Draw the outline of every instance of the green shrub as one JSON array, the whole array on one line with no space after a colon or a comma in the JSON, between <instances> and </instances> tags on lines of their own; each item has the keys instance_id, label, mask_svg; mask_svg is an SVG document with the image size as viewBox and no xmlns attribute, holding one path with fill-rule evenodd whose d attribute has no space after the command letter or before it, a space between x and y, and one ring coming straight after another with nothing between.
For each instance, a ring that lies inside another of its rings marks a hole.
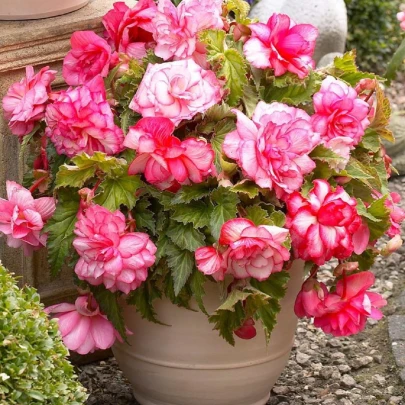
<instances>
[{"instance_id":1,"label":"green shrub","mask_svg":"<svg viewBox=\"0 0 405 405\"><path fill-rule=\"evenodd\" d=\"M357 49L357 62L362 70L371 71L381 74L385 72L387 64L404 37L403 33L400 28L396 15L399 11L402 0L345 0L348 13L349 30L347 44L347 49Z\"/></svg>"},{"instance_id":2,"label":"green shrub","mask_svg":"<svg viewBox=\"0 0 405 405\"><path fill-rule=\"evenodd\" d=\"M50 405L78 405L84 403L87 396L84 389L76 379L72 366L66 359L68 352L61 340L55 321L50 321L43 311L39 296L35 289L26 287L20 291L13 278L0 263L0 405L29 405L33 404Z\"/></svg>"}]
</instances>

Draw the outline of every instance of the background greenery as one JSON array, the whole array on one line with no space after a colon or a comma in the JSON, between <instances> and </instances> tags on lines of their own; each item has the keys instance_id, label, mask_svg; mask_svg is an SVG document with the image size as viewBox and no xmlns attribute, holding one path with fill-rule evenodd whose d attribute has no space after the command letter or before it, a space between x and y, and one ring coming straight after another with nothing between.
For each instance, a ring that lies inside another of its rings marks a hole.
<instances>
[{"instance_id":1,"label":"background greenery","mask_svg":"<svg viewBox=\"0 0 405 405\"><path fill-rule=\"evenodd\" d=\"M403 1L399 0L345 0L348 12L349 30L347 45L348 50L353 49L357 49L357 62L361 70L372 71L381 74L385 72L387 64L405 36L404 32L399 28L399 21L395 18Z\"/></svg>"}]
</instances>

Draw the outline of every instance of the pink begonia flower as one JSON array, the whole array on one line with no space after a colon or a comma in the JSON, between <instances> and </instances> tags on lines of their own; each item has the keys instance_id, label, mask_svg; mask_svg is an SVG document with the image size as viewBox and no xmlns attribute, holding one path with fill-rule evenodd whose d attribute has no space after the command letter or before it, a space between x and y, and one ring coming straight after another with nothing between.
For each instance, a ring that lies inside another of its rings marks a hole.
<instances>
[{"instance_id":1,"label":"pink begonia flower","mask_svg":"<svg viewBox=\"0 0 405 405\"><path fill-rule=\"evenodd\" d=\"M169 0L159 0L158 5L158 11L153 21L155 29L154 34L154 38L157 44L154 51L156 55L166 60L174 58L176 60L194 57L196 52L200 53L197 48L198 40L198 33L206 29L223 29L223 22L221 18L222 10L222 0L183 0L177 7ZM199 59L198 54L195 58Z\"/></svg>"},{"instance_id":2,"label":"pink begonia flower","mask_svg":"<svg viewBox=\"0 0 405 405\"><path fill-rule=\"evenodd\" d=\"M393 238L389 240L385 246L381 249L380 253L384 256L388 256L396 251L402 246L403 242L403 241L400 234L396 234Z\"/></svg>"},{"instance_id":3,"label":"pink begonia flower","mask_svg":"<svg viewBox=\"0 0 405 405\"><path fill-rule=\"evenodd\" d=\"M374 275L370 271L366 271L345 277L338 281L335 292L326 294L324 301L324 313L320 315L316 315L314 319L314 325L322 329L325 333L329 333L337 337L348 336L359 333L365 328L366 322L369 317L378 321L384 316L379 309L387 304L387 301L380 295L376 293L367 291L374 283L375 279Z\"/></svg>"},{"instance_id":4,"label":"pink begonia flower","mask_svg":"<svg viewBox=\"0 0 405 405\"><path fill-rule=\"evenodd\" d=\"M213 166L214 152L210 144L204 139L189 138L182 141L172 135L174 128L172 121L166 118L155 118L149 117L141 119L135 126L130 128L124 142L124 146L135 150L138 154L129 167L129 175L144 173L147 181L160 189L178 189L181 184L200 183L205 180L207 176L214 172Z\"/></svg>"},{"instance_id":5,"label":"pink begonia flower","mask_svg":"<svg viewBox=\"0 0 405 405\"><path fill-rule=\"evenodd\" d=\"M210 247L202 247L197 249L195 253L196 264L198 269L204 274L213 276L215 280L220 281L224 279L226 268L223 259L222 254L218 250L211 246Z\"/></svg>"},{"instance_id":6,"label":"pink begonia flower","mask_svg":"<svg viewBox=\"0 0 405 405\"><path fill-rule=\"evenodd\" d=\"M294 310L297 317L302 318L307 317L309 318L323 315L325 311L324 301L328 291L324 283L318 282L315 278L310 278L304 282L302 287L296 299Z\"/></svg>"},{"instance_id":7,"label":"pink begonia flower","mask_svg":"<svg viewBox=\"0 0 405 405\"><path fill-rule=\"evenodd\" d=\"M114 8L103 17L102 22L106 29L110 45L114 46L115 50L119 53L123 53L132 58L139 59L143 58L146 54L147 50L151 48L155 45L153 38L154 27L152 21L157 12L157 8L153 0L139 0L134 7L130 8L123 2L118 2L114 3Z\"/></svg>"},{"instance_id":8,"label":"pink begonia flower","mask_svg":"<svg viewBox=\"0 0 405 405\"><path fill-rule=\"evenodd\" d=\"M302 186L305 174L310 173L316 166L308 155L319 141L319 136L313 133L309 115L305 111L279 103L267 104L261 100L257 105L251 120L238 110L232 110L237 116L237 126L236 130L226 135L223 145L223 151L230 158L235 160L242 169L244 176L252 180L261 187L275 190L278 198L283 198L285 194L289 194L298 189Z\"/></svg>"},{"instance_id":9,"label":"pink begonia flower","mask_svg":"<svg viewBox=\"0 0 405 405\"><path fill-rule=\"evenodd\" d=\"M370 123L368 116L370 109L368 103L358 97L356 90L350 87L343 82L330 76L328 76L322 83L321 89L313 96L313 101L315 113L311 118L313 126L315 132L319 133L325 146L343 157L345 161L342 165L338 165L336 168L343 170L349 158L350 150L354 148L361 140L367 127Z\"/></svg>"},{"instance_id":10,"label":"pink begonia flower","mask_svg":"<svg viewBox=\"0 0 405 405\"><path fill-rule=\"evenodd\" d=\"M275 76L280 76L284 74L288 71L297 75L301 79L305 78L315 66L315 62L312 58L315 48L318 31L315 27L309 24L297 24L286 15L274 13L269 19L267 24L259 23L255 23L248 25L252 32L250 39L244 45L243 50L247 59L254 67L262 69L273 68Z\"/></svg>"},{"instance_id":11,"label":"pink begonia flower","mask_svg":"<svg viewBox=\"0 0 405 405\"><path fill-rule=\"evenodd\" d=\"M12 85L3 99L2 104L5 118L9 121L9 126L10 130L14 135L23 136L31 132L34 128L35 124L43 119L45 114L45 108L48 101L51 90L50 86L55 77L57 72L46 67L42 68L37 74L34 74L34 70L32 66L26 66L26 77L19 82Z\"/></svg>"},{"instance_id":12,"label":"pink begonia flower","mask_svg":"<svg viewBox=\"0 0 405 405\"><path fill-rule=\"evenodd\" d=\"M105 208L98 205L92 205L81 215L76 223L74 232L77 236L72 243L80 257L75 267L75 271L79 278L93 285L103 284L108 289L114 292L118 290L127 294L138 287L146 280L148 273L148 268L154 264L156 247L146 233L136 232L126 232L125 216L118 210L113 213Z\"/></svg>"},{"instance_id":13,"label":"pink begonia flower","mask_svg":"<svg viewBox=\"0 0 405 405\"><path fill-rule=\"evenodd\" d=\"M63 77L68 85L81 85L86 83L98 75L105 77L108 75L111 56L111 48L105 40L97 35L92 31L78 31L73 33L70 41L72 48L63 60Z\"/></svg>"},{"instance_id":14,"label":"pink begonia flower","mask_svg":"<svg viewBox=\"0 0 405 405\"><path fill-rule=\"evenodd\" d=\"M212 250L208 251L203 248L197 249L196 254L197 266L199 270L206 274L217 274L218 279L223 279L222 274L224 270L229 274L233 275L237 279L241 279L252 277L260 281L267 279L271 274L282 270L285 261L289 260L290 254L288 250L282 245L286 240L289 233L287 229L274 226L261 225L257 226L250 220L242 218L230 219L222 226L220 234L219 243L225 251L214 260L213 265L217 270L213 272L201 258L205 255L215 254ZM221 263L218 262L222 259Z\"/></svg>"},{"instance_id":15,"label":"pink begonia flower","mask_svg":"<svg viewBox=\"0 0 405 405\"><path fill-rule=\"evenodd\" d=\"M242 326L238 329L234 331L235 335L242 339L247 340L249 340L253 338L257 335L257 332L255 326L255 321L251 318L247 318L244 322Z\"/></svg>"},{"instance_id":16,"label":"pink begonia flower","mask_svg":"<svg viewBox=\"0 0 405 405\"><path fill-rule=\"evenodd\" d=\"M17 183L10 181L6 181L7 200L0 198L0 233L6 235L7 239L7 245L14 248L23 247L25 255L30 255L33 251L45 246L47 237L46 234L40 234L46 222L53 214L55 210L55 200L51 197L45 197L34 199L30 191Z\"/></svg>"},{"instance_id":17,"label":"pink begonia flower","mask_svg":"<svg viewBox=\"0 0 405 405\"><path fill-rule=\"evenodd\" d=\"M101 312L98 304L93 296L85 295L77 298L75 304L63 303L54 305L46 308L45 312L57 320L59 329L64 343L67 348L82 355L95 352L94 351L99 349L104 350L110 348L114 343L116 339L121 340L120 336L106 316Z\"/></svg>"},{"instance_id":18,"label":"pink begonia flower","mask_svg":"<svg viewBox=\"0 0 405 405\"><path fill-rule=\"evenodd\" d=\"M402 12L397 13L397 18L399 22L400 20L400 26L402 30L405 30L405 12L401 11Z\"/></svg>"},{"instance_id":19,"label":"pink begonia flower","mask_svg":"<svg viewBox=\"0 0 405 405\"><path fill-rule=\"evenodd\" d=\"M188 120L192 119L197 113L203 113L212 106L220 101L222 96L221 85L213 71L204 70L191 59L177 61L159 64L149 64L141 83L134 97L129 106L133 110L139 113L144 117L165 117L171 119L175 125L179 124L183 119Z\"/></svg>"},{"instance_id":20,"label":"pink begonia flower","mask_svg":"<svg viewBox=\"0 0 405 405\"><path fill-rule=\"evenodd\" d=\"M287 205L287 220L286 227L290 229L293 250L296 258L300 258L306 261L311 260L320 266L332 258L345 259L353 253L360 254L367 248L370 234L368 227L364 225L356 209L357 201L346 193L340 185L333 191L329 183L324 180L314 180L314 187L305 199L298 191L291 194L286 201Z\"/></svg>"},{"instance_id":21,"label":"pink begonia flower","mask_svg":"<svg viewBox=\"0 0 405 405\"><path fill-rule=\"evenodd\" d=\"M112 155L119 153L123 149L122 144L124 137L122 130L114 123L114 115L107 100L102 76L97 76L84 85L61 92L52 104L47 105L45 120L47 124L45 133L53 142L58 154L64 154L69 157L73 157L81 152L85 152L90 155L97 151Z\"/></svg>"},{"instance_id":22,"label":"pink begonia flower","mask_svg":"<svg viewBox=\"0 0 405 405\"><path fill-rule=\"evenodd\" d=\"M402 208L397 205L401 202L401 196L395 192L391 192L389 197L385 200L385 206L389 209L390 213L390 217L391 225L387 233L388 236L393 237L401 234L401 224L405 219L405 212Z\"/></svg>"}]
</instances>

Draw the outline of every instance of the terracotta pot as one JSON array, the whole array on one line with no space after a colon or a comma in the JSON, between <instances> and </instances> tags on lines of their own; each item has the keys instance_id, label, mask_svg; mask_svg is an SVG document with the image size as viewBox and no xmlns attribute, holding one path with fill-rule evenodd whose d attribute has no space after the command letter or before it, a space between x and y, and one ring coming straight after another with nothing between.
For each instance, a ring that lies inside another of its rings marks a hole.
<instances>
[{"instance_id":1,"label":"terracotta pot","mask_svg":"<svg viewBox=\"0 0 405 405\"><path fill-rule=\"evenodd\" d=\"M297 322L293 309L295 298L302 284L303 262L295 262L292 268L287 294L282 303L282 310L278 317L279 321L273 332L269 345L266 344L263 330L259 326L257 336L251 340L243 340L236 338L236 344L234 348L223 340L208 322L206 316L201 313L179 308L166 301L156 301L156 309L159 319L172 327L153 324L142 319L131 306L124 309L125 322L133 334L129 339L130 345L118 344L114 346L113 351L122 370L131 383L137 400L144 405L265 405L270 396L270 391L287 363L294 338ZM209 282L205 303L208 311L212 311L220 305L218 285Z\"/></svg>"},{"instance_id":2,"label":"terracotta pot","mask_svg":"<svg viewBox=\"0 0 405 405\"><path fill-rule=\"evenodd\" d=\"M0 20L17 20L36 19L55 16L74 11L86 5L90 0L13 0L0 0Z\"/></svg>"}]
</instances>

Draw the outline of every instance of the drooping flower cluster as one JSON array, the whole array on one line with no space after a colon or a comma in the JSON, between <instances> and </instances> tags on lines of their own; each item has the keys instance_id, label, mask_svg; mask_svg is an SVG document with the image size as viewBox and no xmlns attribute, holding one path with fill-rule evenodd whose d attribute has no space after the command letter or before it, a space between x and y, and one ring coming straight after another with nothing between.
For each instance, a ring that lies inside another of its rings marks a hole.
<instances>
[{"instance_id":1,"label":"drooping flower cluster","mask_svg":"<svg viewBox=\"0 0 405 405\"><path fill-rule=\"evenodd\" d=\"M79 218L75 226L75 233L77 237L73 240L73 245L80 257L75 268L75 272L81 280L85 280L92 285L104 284L106 288L114 292L118 290L127 294L138 287L146 280L148 273L148 268L154 264L155 260L156 247L147 234L139 232L127 232L125 218L121 211L112 212L98 205L91 205Z\"/></svg>"},{"instance_id":2,"label":"drooping flower cluster","mask_svg":"<svg viewBox=\"0 0 405 405\"><path fill-rule=\"evenodd\" d=\"M309 116L305 111L279 103L267 104L263 102L259 102L254 112L251 120L238 110L234 110L237 116L237 129L227 135L223 144L223 150L228 157L237 161L245 176L255 181L260 187L274 189L279 198L296 190L302 186L304 175L310 173L315 167L315 163L309 158L308 153L319 143L319 137L313 132Z\"/></svg>"},{"instance_id":3,"label":"drooping flower cluster","mask_svg":"<svg viewBox=\"0 0 405 405\"><path fill-rule=\"evenodd\" d=\"M362 331L368 318L380 319L385 300L369 291L375 279L366 266L376 254L388 255L401 247L401 224L405 219L398 194L388 192L392 161L387 155L380 138L390 139L389 112L378 77L358 71L352 52L317 70L313 58L318 30L309 24L297 24L286 15L274 13L267 22L256 22L248 18L248 5L238 1L182 0L176 7L171 0L139 0L133 7L118 1L104 17L104 37L87 30L72 34L71 49L64 60L62 74L69 88L55 92L50 88L56 72L43 67L36 75L30 66L25 79L11 86L2 104L11 132L17 136L30 156L25 184L33 183L28 190L14 182L7 182L8 199L0 199L0 233L6 236L9 247L23 246L26 253L45 245L47 240L49 265L55 275L68 263L80 281L80 295L75 304L60 304L48 309L57 319L67 348L83 354L110 347L126 326L113 312L124 294L145 319L156 318L152 302L160 296L187 307L193 296L202 308L205 282L221 281L227 286L226 302L209 319L231 344L234 336L245 339L255 338L260 320L267 333L274 328L274 319L264 314L277 313L292 261L302 259L312 271L297 298L295 309L298 316L315 318L315 325L339 337ZM329 287L317 280L318 267L333 259L339 260ZM215 322L226 314L220 311L231 311L232 322ZM383 246L376 241L386 234L391 239ZM94 300L107 296L109 305Z\"/></svg>"},{"instance_id":4,"label":"drooping flower cluster","mask_svg":"<svg viewBox=\"0 0 405 405\"><path fill-rule=\"evenodd\" d=\"M103 81L100 75L80 87L69 89L60 93L52 104L47 106L45 118L47 124L46 135L52 140L58 153L73 157L82 152L92 155L96 151L104 152L109 155L119 153L122 149L122 144L124 137L122 130L114 122L114 117L107 100Z\"/></svg>"},{"instance_id":5,"label":"drooping flower cluster","mask_svg":"<svg viewBox=\"0 0 405 405\"><path fill-rule=\"evenodd\" d=\"M44 118L46 104L49 98L49 94L51 90L50 86L57 72L46 67L42 68L37 74L34 74L34 70L32 66L26 67L26 76L20 82L12 84L2 102L5 117L9 122L9 128L14 135L23 136L31 132L34 128L35 124Z\"/></svg>"},{"instance_id":6,"label":"drooping flower cluster","mask_svg":"<svg viewBox=\"0 0 405 405\"><path fill-rule=\"evenodd\" d=\"M287 226L291 234L293 250L296 257L305 260L309 260L321 266L333 257L340 259L346 259L354 252L359 255L365 250L369 241L369 230L367 226L363 226L362 220L356 209L357 201L346 193L342 187L338 186L334 192L329 183L323 180L314 180L314 187L305 198L298 192L293 193L287 200Z\"/></svg>"},{"instance_id":7,"label":"drooping flower cluster","mask_svg":"<svg viewBox=\"0 0 405 405\"><path fill-rule=\"evenodd\" d=\"M170 189L174 191L179 188L179 184L200 183L212 172L214 153L210 145L203 139L197 139L191 138L181 141L172 134L175 127L171 120L167 118L143 118L134 126L130 128L124 142L125 147L133 149L137 152L137 156L129 168L129 174L144 173L147 181L160 189Z\"/></svg>"},{"instance_id":8,"label":"drooping flower cluster","mask_svg":"<svg viewBox=\"0 0 405 405\"><path fill-rule=\"evenodd\" d=\"M221 247L220 252L213 247L198 248L195 254L198 269L208 275L212 275L219 280L223 280L225 274L231 274L237 279L243 279L251 277L261 281L266 279L273 273L281 271L285 262L290 258L289 250L283 245L288 235L288 230L279 227L262 225L256 226L251 220L240 218L227 221L222 227L219 242Z\"/></svg>"},{"instance_id":9,"label":"drooping flower cluster","mask_svg":"<svg viewBox=\"0 0 405 405\"><path fill-rule=\"evenodd\" d=\"M36 199L33 198L31 192L20 185L12 181L7 181L6 185L7 191L7 199L0 198L0 235L3 234L7 237L7 242L8 246L16 248L23 246L25 254L30 255L33 250L46 246L46 234L42 233L45 223L53 214L55 210L55 200L51 197L44 197Z\"/></svg>"}]
</instances>

